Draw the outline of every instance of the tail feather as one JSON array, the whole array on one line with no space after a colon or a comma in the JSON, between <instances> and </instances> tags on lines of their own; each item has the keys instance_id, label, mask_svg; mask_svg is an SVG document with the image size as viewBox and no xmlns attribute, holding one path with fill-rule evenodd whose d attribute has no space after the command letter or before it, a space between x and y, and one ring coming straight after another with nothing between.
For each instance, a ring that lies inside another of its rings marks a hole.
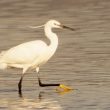
<instances>
[{"instance_id":1,"label":"tail feather","mask_svg":"<svg viewBox=\"0 0 110 110\"><path fill-rule=\"evenodd\" d=\"M7 68L7 64L3 62L3 59L2 59L4 55L6 52L7 51L2 51L0 54L0 69L6 69Z\"/></svg>"},{"instance_id":2,"label":"tail feather","mask_svg":"<svg viewBox=\"0 0 110 110\"><path fill-rule=\"evenodd\" d=\"M7 68L7 64L5 63L0 63L0 69L2 69L3 70Z\"/></svg>"},{"instance_id":3,"label":"tail feather","mask_svg":"<svg viewBox=\"0 0 110 110\"><path fill-rule=\"evenodd\" d=\"M2 58L6 52L7 51L2 51L0 54L0 58Z\"/></svg>"}]
</instances>

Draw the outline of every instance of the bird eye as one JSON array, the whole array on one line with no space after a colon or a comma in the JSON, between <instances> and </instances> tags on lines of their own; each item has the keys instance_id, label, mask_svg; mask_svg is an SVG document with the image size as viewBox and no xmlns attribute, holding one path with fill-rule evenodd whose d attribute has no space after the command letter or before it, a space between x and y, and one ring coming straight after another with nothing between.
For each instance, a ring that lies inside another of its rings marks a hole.
<instances>
[{"instance_id":1,"label":"bird eye","mask_svg":"<svg viewBox=\"0 0 110 110\"><path fill-rule=\"evenodd\" d=\"M55 22L54 25L57 25Z\"/></svg>"}]
</instances>

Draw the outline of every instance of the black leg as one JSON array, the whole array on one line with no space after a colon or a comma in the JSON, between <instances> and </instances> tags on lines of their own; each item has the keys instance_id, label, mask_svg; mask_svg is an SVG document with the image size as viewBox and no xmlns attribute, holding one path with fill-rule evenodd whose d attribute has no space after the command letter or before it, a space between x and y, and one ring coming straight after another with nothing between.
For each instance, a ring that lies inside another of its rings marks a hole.
<instances>
[{"instance_id":1,"label":"black leg","mask_svg":"<svg viewBox=\"0 0 110 110\"><path fill-rule=\"evenodd\" d=\"M51 86L60 86L60 84L46 84L42 83L38 75L38 82L40 87L44 87Z\"/></svg>"},{"instance_id":2,"label":"black leg","mask_svg":"<svg viewBox=\"0 0 110 110\"><path fill-rule=\"evenodd\" d=\"M22 75L19 81L18 86L18 91L21 96L22 94L22 84L23 76L25 75Z\"/></svg>"}]
</instances>

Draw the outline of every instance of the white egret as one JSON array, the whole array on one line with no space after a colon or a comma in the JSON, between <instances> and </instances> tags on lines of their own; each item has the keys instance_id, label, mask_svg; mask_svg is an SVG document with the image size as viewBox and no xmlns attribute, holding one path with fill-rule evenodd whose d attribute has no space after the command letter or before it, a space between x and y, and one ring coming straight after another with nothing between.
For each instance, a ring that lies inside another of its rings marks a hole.
<instances>
[{"instance_id":1,"label":"white egret","mask_svg":"<svg viewBox=\"0 0 110 110\"><path fill-rule=\"evenodd\" d=\"M74 29L71 28L63 25L59 22L55 20L49 20L46 24L39 26L36 28L43 27L44 27L45 34L48 39L50 40L50 44L48 45L44 42L40 40L37 40L24 43L21 44L11 48L11 49L1 52L0 57L0 69L5 69L9 67L12 67L19 68L23 69L22 75L19 81L18 86L19 93L21 93L22 87L22 83L23 77L27 70L32 69L36 69L37 75L39 72L39 67L47 62L54 54L58 46L58 38L56 34L52 32L52 28L64 28L69 29L73 31ZM67 88L66 86L59 84L44 84L42 83L38 75L39 86L43 87L46 86L59 86L63 88ZM33 28L35 27L30 27Z\"/></svg>"}]
</instances>

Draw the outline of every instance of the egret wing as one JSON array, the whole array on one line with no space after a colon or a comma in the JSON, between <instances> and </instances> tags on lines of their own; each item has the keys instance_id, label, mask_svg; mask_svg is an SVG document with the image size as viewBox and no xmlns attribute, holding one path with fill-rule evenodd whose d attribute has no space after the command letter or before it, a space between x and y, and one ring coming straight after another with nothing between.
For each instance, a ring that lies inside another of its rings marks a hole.
<instances>
[{"instance_id":1,"label":"egret wing","mask_svg":"<svg viewBox=\"0 0 110 110\"><path fill-rule=\"evenodd\" d=\"M28 64L32 62L38 57L42 54L44 54L47 48L47 46L44 42L39 40L40 41L32 41L25 43L21 44L10 49L5 52L2 58L6 63L23 64Z\"/></svg>"}]
</instances>

